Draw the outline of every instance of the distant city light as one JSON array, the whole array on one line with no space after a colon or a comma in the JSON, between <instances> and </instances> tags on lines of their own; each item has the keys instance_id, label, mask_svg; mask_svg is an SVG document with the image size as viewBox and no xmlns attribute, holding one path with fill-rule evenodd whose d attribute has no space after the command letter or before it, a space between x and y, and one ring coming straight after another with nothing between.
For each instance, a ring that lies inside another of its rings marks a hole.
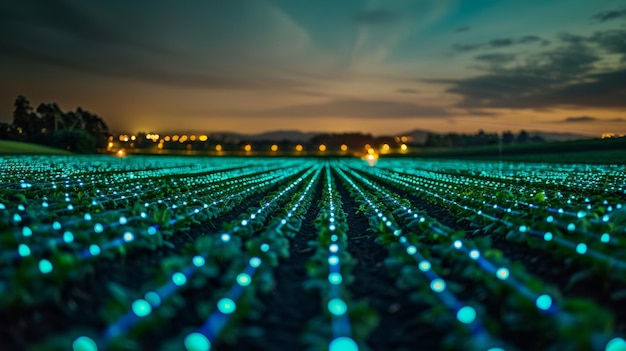
<instances>
[{"instance_id":1,"label":"distant city light","mask_svg":"<svg viewBox=\"0 0 626 351\"><path fill-rule=\"evenodd\" d=\"M303 150L303 146L299 144L297 145L296 145L295 149L297 150L295 151L301 152Z\"/></svg>"},{"instance_id":2,"label":"distant city light","mask_svg":"<svg viewBox=\"0 0 626 351\"><path fill-rule=\"evenodd\" d=\"M222 151L222 147L219 143L217 146L216 144L215 150L219 152L220 151Z\"/></svg>"},{"instance_id":3,"label":"distant city light","mask_svg":"<svg viewBox=\"0 0 626 351\"><path fill-rule=\"evenodd\" d=\"M320 144L322 145L319 145L319 150L322 152L326 151L326 146L324 144Z\"/></svg>"},{"instance_id":4,"label":"distant city light","mask_svg":"<svg viewBox=\"0 0 626 351\"><path fill-rule=\"evenodd\" d=\"M245 145L244 149L246 152L250 152L252 150L252 146L250 144L246 144L248 145Z\"/></svg>"},{"instance_id":5,"label":"distant city light","mask_svg":"<svg viewBox=\"0 0 626 351\"><path fill-rule=\"evenodd\" d=\"M344 152L348 150L348 146L346 144L342 144L340 148L341 148L341 151L345 151Z\"/></svg>"},{"instance_id":6,"label":"distant city light","mask_svg":"<svg viewBox=\"0 0 626 351\"><path fill-rule=\"evenodd\" d=\"M278 151L278 145L274 144L271 146L271 151L275 152Z\"/></svg>"}]
</instances>

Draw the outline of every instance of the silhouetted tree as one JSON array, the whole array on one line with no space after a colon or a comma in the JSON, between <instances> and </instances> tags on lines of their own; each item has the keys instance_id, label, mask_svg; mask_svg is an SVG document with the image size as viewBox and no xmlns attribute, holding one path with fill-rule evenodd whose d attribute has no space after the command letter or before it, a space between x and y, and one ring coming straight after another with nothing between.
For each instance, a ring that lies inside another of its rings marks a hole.
<instances>
[{"instance_id":1,"label":"silhouetted tree","mask_svg":"<svg viewBox=\"0 0 626 351\"><path fill-rule=\"evenodd\" d=\"M41 133L42 126L40 118L34 113L29 101L22 95L19 95L14 103L15 109L13 115L13 126L16 130L18 134L17 137L24 140L28 139L32 139Z\"/></svg>"},{"instance_id":2,"label":"silhouetted tree","mask_svg":"<svg viewBox=\"0 0 626 351\"><path fill-rule=\"evenodd\" d=\"M527 143L529 140L530 142L530 136L528 132L524 130L521 130L517 137L517 142L520 143Z\"/></svg>"}]
</instances>

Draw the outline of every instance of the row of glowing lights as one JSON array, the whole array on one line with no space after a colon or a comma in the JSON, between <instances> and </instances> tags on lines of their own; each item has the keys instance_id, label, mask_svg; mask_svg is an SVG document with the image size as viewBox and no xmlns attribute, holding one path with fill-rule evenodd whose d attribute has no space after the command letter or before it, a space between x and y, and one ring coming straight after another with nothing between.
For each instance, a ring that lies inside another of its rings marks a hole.
<instances>
[{"instance_id":1,"label":"row of glowing lights","mask_svg":"<svg viewBox=\"0 0 626 351\"><path fill-rule=\"evenodd\" d=\"M375 149L368 144L366 144L363 148L369 152L367 153L372 155L376 153ZM391 146L388 144L383 144L380 150L383 152L388 152L391 150ZM324 152L327 150L327 146L325 144L321 144L317 147L319 151ZM279 146L277 144L273 144L270 148L271 152L276 152L279 150ZM294 147L295 151L300 152L304 150L303 145L299 144ZM349 148L346 144L342 144L339 149L343 152L347 152ZM252 151L252 145L246 144L244 147L244 151L248 152ZM408 146L405 144L400 144L400 150L404 152L408 150ZM219 144L215 146L215 151L223 151L223 146ZM165 146L162 139L157 146L160 150ZM108 142L108 150L112 149L114 145L113 142ZM188 139L184 139L180 138L182 139L178 139L182 144ZM129 141L127 140L121 140L124 141Z\"/></svg>"},{"instance_id":2,"label":"row of glowing lights","mask_svg":"<svg viewBox=\"0 0 626 351\"><path fill-rule=\"evenodd\" d=\"M172 141L179 141L183 142L188 140L193 141L200 140L198 141L204 142L209 139L209 135L198 135L200 136L192 135L189 136L185 135L174 135L172 136L164 136L163 140L167 142ZM134 141L137 139L137 135L131 135L123 134L119 135L118 139L123 142ZM145 136L146 139L151 140L155 142L161 140L161 135L154 133L150 133ZM401 137L395 137L394 139L397 143L401 142L406 144L410 139L406 135ZM111 142L113 137L110 137Z\"/></svg>"}]
</instances>

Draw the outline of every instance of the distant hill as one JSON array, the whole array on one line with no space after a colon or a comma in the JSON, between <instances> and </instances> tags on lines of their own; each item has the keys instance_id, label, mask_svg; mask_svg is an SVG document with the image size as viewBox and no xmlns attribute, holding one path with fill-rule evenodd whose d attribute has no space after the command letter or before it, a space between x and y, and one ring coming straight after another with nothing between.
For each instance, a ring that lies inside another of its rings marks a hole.
<instances>
[{"instance_id":1,"label":"distant hill","mask_svg":"<svg viewBox=\"0 0 626 351\"><path fill-rule=\"evenodd\" d=\"M539 131L529 131L529 136L537 136L541 137L544 141L568 141L583 140L596 139L599 137L594 137L586 135L570 133L549 132Z\"/></svg>"}]
</instances>

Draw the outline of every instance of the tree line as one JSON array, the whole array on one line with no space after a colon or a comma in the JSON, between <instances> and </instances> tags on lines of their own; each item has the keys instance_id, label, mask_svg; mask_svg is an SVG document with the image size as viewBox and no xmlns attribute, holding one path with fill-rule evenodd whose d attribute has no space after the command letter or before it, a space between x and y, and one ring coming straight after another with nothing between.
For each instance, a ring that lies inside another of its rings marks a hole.
<instances>
[{"instance_id":1,"label":"tree line","mask_svg":"<svg viewBox=\"0 0 626 351\"><path fill-rule=\"evenodd\" d=\"M525 130L520 131L517 135L509 131L503 132L501 136L497 133L487 133L481 130L476 134L462 134L456 133L440 134L430 133L427 138L424 146L429 147L460 147L475 146L496 145L500 143L505 144L521 144L531 142L545 141L541 137L536 135L532 136Z\"/></svg>"},{"instance_id":2,"label":"tree line","mask_svg":"<svg viewBox=\"0 0 626 351\"><path fill-rule=\"evenodd\" d=\"M60 148L79 153L93 153L99 148L106 147L110 133L108 127L102 118L79 107L74 111L63 112L56 103L41 103L36 109L31 106L29 100L20 94L16 99L14 105L13 120L11 124L5 123L0 124L0 139L4 139L28 142Z\"/></svg>"}]
</instances>

